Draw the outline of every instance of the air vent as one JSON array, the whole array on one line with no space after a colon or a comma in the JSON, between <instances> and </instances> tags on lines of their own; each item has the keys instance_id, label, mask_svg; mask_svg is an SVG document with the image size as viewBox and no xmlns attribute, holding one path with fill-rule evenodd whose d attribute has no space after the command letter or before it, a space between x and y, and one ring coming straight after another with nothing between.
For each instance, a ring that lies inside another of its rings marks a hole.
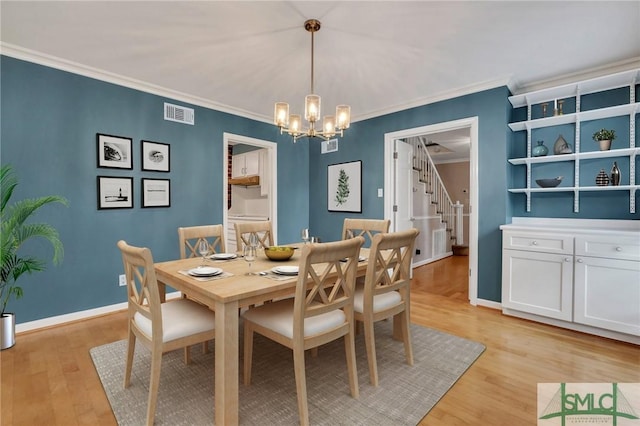
<instances>
[{"instance_id":1,"label":"air vent","mask_svg":"<svg viewBox=\"0 0 640 426\"><path fill-rule=\"evenodd\" d=\"M321 152L322 154L339 151L338 150L338 139L333 139L326 141L322 141L321 146Z\"/></svg>"},{"instance_id":2,"label":"air vent","mask_svg":"<svg viewBox=\"0 0 640 426\"><path fill-rule=\"evenodd\" d=\"M194 111L193 109L167 103L164 103L164 118L165 120L177 122L192 125L194 125Z\"/></svg>"}]
</instances>

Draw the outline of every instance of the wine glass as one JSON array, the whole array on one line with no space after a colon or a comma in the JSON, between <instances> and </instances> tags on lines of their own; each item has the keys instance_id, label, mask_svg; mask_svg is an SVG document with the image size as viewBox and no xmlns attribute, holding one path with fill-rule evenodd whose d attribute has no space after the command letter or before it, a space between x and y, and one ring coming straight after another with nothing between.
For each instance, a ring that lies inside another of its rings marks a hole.
<instances>
[{"instance_id":1,"label":"wine glass","mask_svg":"<svg viewBox=\"0 0 640 426\"><path fill-rule=\"evenodd\" d=\"M198 244L198 251L202 257L202 265L200 266L205 266L206 259L206 255L208 254L210 249L209 244L206 240L200 240Z\"/></svg>"},{"instance_id":2,"label":"wine glass","mask_svg":"<svg viewBox=\"0 0 640 426\"><path fill-rule=\"evenodd\" d=\"M350 239L354 238L354 236L353 231L349 229L349 230L346 231L346 239Z\"/></svg>"},{"instance_id":3,"label":"wine glass","mask_svg":"<svg viewBox=\"0 0 640 426\"><path fill-rule=\"evenodd\" d=\"M249 268L248 272L244 275L253 275L251 271L251 266L253 261L254 262L256 258L256 250L257 250L256 246L253 246L249 244L244 246L243 255L244 260L248 263L249 267Z\"/></svg>"},{"instance_id":4,"label":"wine glass","mask_svg":"<svg viewBox=\"0 0 640 426\"><path fill-rule=\"evenodd\" d=\"M309 240L310 236L309 235L309 230L308 228L304 228L301 232L301 237L305 245Z\"/></svg>"}]
</instances>

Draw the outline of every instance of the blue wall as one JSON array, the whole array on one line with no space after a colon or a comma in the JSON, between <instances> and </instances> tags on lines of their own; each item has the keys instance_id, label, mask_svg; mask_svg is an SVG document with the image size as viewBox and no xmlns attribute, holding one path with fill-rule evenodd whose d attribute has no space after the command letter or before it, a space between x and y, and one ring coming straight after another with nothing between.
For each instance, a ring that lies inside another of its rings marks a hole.
<instances>
[{"instance_id":1,"label":"blue wall","mask_svg":"<svg viewBox=\"0 0 640 426\"><path fill-rule=\"evenodd\" d=\"M384 198L377 198L377 188L384 188L384 134L391 132L475 116L479 116L479 189L478 262L478 298L499 301L501 293L501 237L499 226L505 223L507 206L507 179L505 167L508 137L511 132L507 125L511 109L508 100L509 93L507 87L502 87L435 103L355 123L351 127L339 143L339 152L321 155L319 144L312 144L310 156L310 193L323 195L310 198L310 226L312 233L328 240L339 238L343 219L347 217L384 218ZM326 195L327 189L327 165L355 160L362 160L363 177L362 214L328 212Z\"/></svg>"},{"instance_id":2,"label":"blue wall","mask_svg":"<svg viewBox=\"0 0 640 426\"><path fill-rule=\"evenodd\" d=\"M56 194L69 199L69 207L47 206L37 216L37 220L49 223L59 230L65 247L65 261L58 266L49 265L46 271L21 278L26 297L9 305L19 323L124 302L126 289L117 286L117 277L122 271L121 259L115 245L120 238L133 244L150 247L159 262L178 257L177 227L223 222L223 133L228 132L278 143L278 240L282 242L299 241L299 229L307 226L326 241L339 238L344 217L382 218L384 214L383 198L377 198L377 188L384 188L384 133L475 116L479 117L479 155L478 298L501 301L501 224L510 222L512 216L525 216L523 197L506 191L520 175L506 160L513 157L522 136L511 132L506 123L520 112L511 108L506 86L354 123L341 140L339 152L321 155L319 141L301 140L295 144L272 125L158 96L7 57L0 56L1 88L0 123L1 163L13 165L20 181L14 199ZM327 165L361 160L363 168L362 215L327 212ZM638 219L638 214L628 215L628 200L610 200L609 194L598 196L581 196L581 213L573 213L567 200L554 195L533 200L534 210L528 215L581 218L592 217ZM96 132L133 138L133 170L96 168ZM96 179L97 175L134 177L134 209L97 210ZM171 173L142 172L140 165L140 139L171 144ZM171 208L140 209L140 181L143 177L171 179ZM195 125L191 126L163 120L164 101L195 108ZM41 242L34 242L28 250L50 259L50 247Z\"/></svg>"},{"instance_id":3,"label":"blue wall","mask_svg":"<svg viewBox=\"0 0 640 426\"><path fill-rule=\"evenodd\" d=\"M19 323L118 303L126 301L125 288L117 285L118 275L122 273L122 262L115 243L120 239L152 249L156 261L179 257L177 227L223 222L223 131L278 143L279 205L287 204L279 212L279 239L283 241L299 240L298 229L308 225L308 147L303 143L293 144L272 125L200 107L7 57L1 56L1 163L12 164L19 181L13 200L56 194L68 198L69 207L55 205L44 207L34 220L50 223L59 231L65 250L64 262L58 266L49 265L46 271L20 278L26 295L22 300L10 302L9 310L15 312ZM96 168L96 132L133 138L133 170ZM97 210L96 177L98 176L134 177L134 209ZM171 168L170 173L142 172L140 164L140 140L148 140L170 144ZM142 177L171 179L171 208L141 208L140 181ZM195 108L195 126L163 120L164 101ZM51 256L51 248L39 240L28 249L48 260Z\"/></svg>"}]
</instances>

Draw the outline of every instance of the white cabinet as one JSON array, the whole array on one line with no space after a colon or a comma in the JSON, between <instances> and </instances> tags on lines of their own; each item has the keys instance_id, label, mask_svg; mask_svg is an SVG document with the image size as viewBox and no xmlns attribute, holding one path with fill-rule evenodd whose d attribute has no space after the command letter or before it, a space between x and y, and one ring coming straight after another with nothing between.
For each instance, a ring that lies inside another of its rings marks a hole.
<instances>
[{"instance_id":1,"label":"white cabinet","mask_svg":"<svg viewBox=\"0 0 640 426\"><path fill-rule=\"evenodd\" d=\"M514 218L514 224L502 226L503 236L502 271L502 305L503 313L636 343L640 342L636 336L640 336L640 224L636 221L622 221L527 218Z\"/></svg>"},{"instance_id":2,"label":"white cabinet","mask_svg":"<svg viewBox=\"0 0 640 426\"><path fill-rule=\"evenodd\" d=\"M508 159L513 166L526 168L526 181L509 189L510 193L524 193L526 197L526 211L531 211L531 198L535 193L560 192L574 198L574 212L579 212L580 192L617 191L626 191L629 195L629 213L635 213L635 196L640 184L636 171L636 156L640 155L640 149L636 143L636 116L640 110L640 103L636 99L636 85L640 78L640 70L637 69L607 76L509 97L513 108L527 107L527 120L508 124L514 132L526 132L526 156ZM564 138L573 146L571 154L554 154L553 146L546 145L550 153L546 156L532 157L536 129L551 128L555 126L559 129L567 125L572 127L573 138ZM615 149L600 152L592 138L592 133L584 131L584 124L592 121L609 119L615 117L626 117L626 128L617 127L618 135L628 133L629 139L618 137L614 142ZM619 186L596 186L593 170L588 173L581 172L581 168L596 167L595 172L606 164L606 172L611 168L610 164L613 159L629 169ZM541 166L551 163L566 163L564 178L559 186L551 188L540 188L535 184L536 179L556 176L538 176L538 169L546 170ZM598 93L609 94L612 89L626 89L626 101L620 104L583 107L588 97ZM552 107L559 102L569 103L571 109L555 116ZM611 160L595 166L594 160L606 158ZM543 116L541 112L543 105L547 107L547 116Z\"/></svg>"},{"instance_id":3,"label":"white cabinet","mask_svg":"<svg viewBox=\"0 0 640 426\"><path fill-rule=\"evenodd\" d=\"M260 154L262 150L255 150L244 153L233 155L232 160L232 178L238 178L247 176L260 175L260 163L261 161Z\"/></svg>"}]
</instances>

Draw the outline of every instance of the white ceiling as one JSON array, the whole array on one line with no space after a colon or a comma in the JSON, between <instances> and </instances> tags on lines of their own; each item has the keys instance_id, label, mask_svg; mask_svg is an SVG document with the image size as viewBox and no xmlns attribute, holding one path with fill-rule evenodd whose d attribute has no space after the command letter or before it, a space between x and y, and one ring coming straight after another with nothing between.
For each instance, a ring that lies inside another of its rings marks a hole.
<instances>
[{"instance_id":1,"label":"white ceiling","mask_svg":"<svg viewBox=\"0 0 640 426\"><path fill-rule=\"evenodd\" d=\"M290 102L292 112L302 112L303 97L310 91L310 35L301 27L307 18L318 18L323 27L315 36L315 91L322 96L323 113L328 113L341 103L351 104L354 121L462 94L507 84L516 93L573 78L582 73L601 74L613 68L626 69L640 66L640 2L586 1L447 1L336 2L320 1L210 1L188 2L5 1L0 2L2 53L171 96L177 99L270 122L275 100Z\"/></svg>"}]
</instances>

